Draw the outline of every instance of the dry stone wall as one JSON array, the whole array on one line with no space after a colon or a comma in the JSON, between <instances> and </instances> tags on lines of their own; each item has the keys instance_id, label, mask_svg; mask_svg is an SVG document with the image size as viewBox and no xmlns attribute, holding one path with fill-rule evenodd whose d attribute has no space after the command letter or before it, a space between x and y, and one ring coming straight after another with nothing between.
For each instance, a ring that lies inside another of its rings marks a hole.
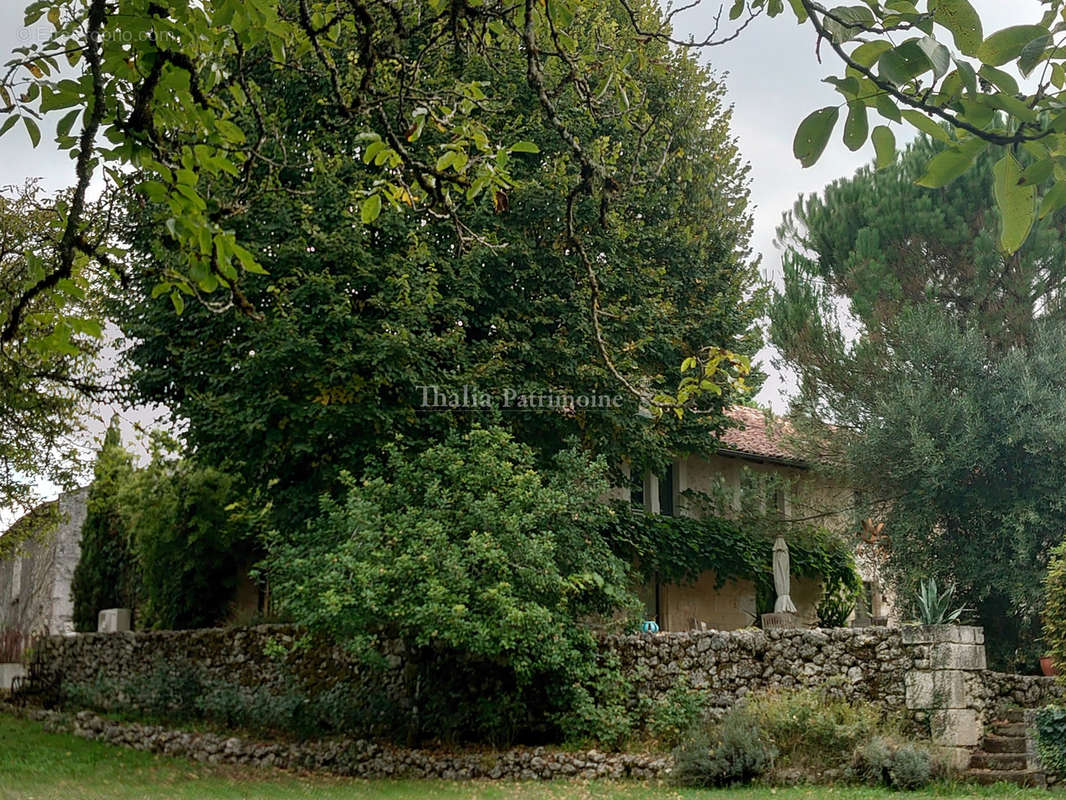
<instances>
[{"instance_id":1,"label":"dry stone wall","mask_svg":"<svg viewBox=\"0 0 1066 800\"><path fill-rule=\"evenodd\" d=\"M492 751L446 752L392 747L361 739L335 738L304 742L260 741L214 733L169 729L161 726L118 722L84 711L74 716L50 710L32 709L25 716L43 722L52 730L70 732L84 738L214 764L230 764L309 770L362 778L438 778L455 780L479 778L513 780L568 778L654 779L667 775L672 760L660 754L606 753L598 750L563 751L540 747Z\"/></svg>"},{"instance_id":2,"label":"dry stone wall","mask_svg":"<svg viewBox=\"0 0 1066 800\"><path fill-rule=\"evenodd\" d=\"M254 627L167 631L96 633L50 638L39 643L36 655L41 682L58 685L62 682L86 685L102 682L121 683L133 676L149 674L162 663L170 667L196 669L202 677L240 686L284 690L294 683L309 691L324 691L340 683L357 684L368 678L363 667L343 648L318 644L307 647L297 646L302 632L292 625L265 625ZM387 654L388 668L373 675L375 691L393 691L400 681L402 659L396 650Z\"/></svg>"},{"instance_id":3,"label":"dry stone wall","mask_svg":"<svg viewBox=\"0 0 1066 800\"><path fill-rule=\"evenodd\" d=\"M617 653L625 670L634 677L637 694L659 698L678 684L705 691L711 708L727 708L750 692L770 689L832 686L849 698L867 699L893 709L905 707L905 675L914 668L916 658L924 657L924 651L905 647L899 629L861 628L857 629L812 630L790 629L694 632L609 638L605 645Z\"/></svg>"},{"instance_id":4,"label":"dry stone wall","mask_svg":"<svg viewBox=\"0 0 1066 800\"><path fill-rule=\"evenodd\" d=\"M753 692L777 689L828 687L845 698L871 701L891 711L906 711L955 766L964 767L983 734L983 725L1002 707L1037 707L1063 698L1064 691L1050 679L1000 674L987 671L982 629L963 626L906 626L902 628L710 631L606 637L602 644L632 680L634 702L641 698L660 699L677 689L698 691L711 714L720 713ZM131 676L149 673L160 665L187 665L209 679L281 692L294 686L307 693L326 691L340 683L403 699L404 654L396 647L388 655L386 669L371 675L340 648L320 645L298 646L300 630L286 625L239 629L103 634L51 638L40 645L35 672L41 682L54 685L128 681Z\"/></svg>"},{"instance_id":5,"label":"dry stone wall","mask_svg":"<svg viewBox=\"0 0 1066 800\"><path fill-rule=\"evenodd\" d=\"M726 708L754 690L832 685L848 697L867 699L895 709L905 707L906 676L926 654L923 649L905 646L899 629L864 628L828 630L791 630L673 633L605 638L603 647L618 656L624 671L634 679L634 696L660 698L678 685L705 692L711 708ZM238 685L283 688L295 679L304 689L325 690L339 683L355 683L366 678L357 662L339 647L294 647L301 632L292 626L260 626L251 628L213 629L189 631L94 634L50 638L39 645L40 674L45 681L90 684L100 681L122 682L132 675L148 673L161 664L194 666L205 676ZM403 655L397 647L389 655L390 668L374 677L378 689L398 690L402 677Z\"/></svg>"},{"instance_id":6,"label":"dry stone wall","mask_svg":"<svg viewBox=\"0 0 1066 800\"><path fill-rule=\"evenodd\" d=\"M999 713L1006 708L1018 708L1035 709L1051 704L1063 704L1066 700L1066 687L1053 677L1008 674L991 671L985 671L976 675L972 692L981 707L991 714Z\"/></svg>"}]
</instances>

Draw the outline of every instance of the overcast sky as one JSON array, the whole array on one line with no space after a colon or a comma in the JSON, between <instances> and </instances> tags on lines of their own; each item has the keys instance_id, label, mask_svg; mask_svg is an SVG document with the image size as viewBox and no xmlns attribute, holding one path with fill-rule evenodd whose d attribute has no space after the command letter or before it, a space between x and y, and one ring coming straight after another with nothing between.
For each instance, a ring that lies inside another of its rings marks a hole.
<instances>
[{"instance_id":1,"label":"overcast sky","mask_svg":"<svg viewBox=\"0 0 1066 800\"><path fill-rule=\"evenodd\" d=\"M798 26L785 15L773 20L760 18L734 42L705 51L702 59L724 77L730 102L734 105L733 129L743 154L751 164L755 251L762 255L764 273L773 278L780 276L780 256L773 246L774 231L783 213L791 208L799 194L817 192L834 179L849 175L873 157L871 146L853 154L836 138L817 165L804 171L793 157L791 144L796 127L806 115L817 108L839 102L839 95L821 79L840 72L830 52L820 65L814 51L815 41L809 26ZM73 183L73 164L67 155L59 153L50 139L55 127L45 124L42 145L34 150L20 125L0 139L0 186L17 185L31 178L39 178L47 190L58 190ZM973 0L985 23L985 35L1006 26L1037 21L1041 13L1039 0ZM8 53L43 33L43 28L23 28L22 4L19 0L2 0L0 7L0 51ZM682 37L691 33L703 38L711 27L720 3L706 0L676 20L677 31ZM787 409L788 378L771 371L771 378L758 399L778 411ZM896 129L900 144L910 136L906 128ZM145 419L151 415L132 413L130 419ZM107 418L111 409L99 409L100 415Z\"/></svg>"}]
</instances>

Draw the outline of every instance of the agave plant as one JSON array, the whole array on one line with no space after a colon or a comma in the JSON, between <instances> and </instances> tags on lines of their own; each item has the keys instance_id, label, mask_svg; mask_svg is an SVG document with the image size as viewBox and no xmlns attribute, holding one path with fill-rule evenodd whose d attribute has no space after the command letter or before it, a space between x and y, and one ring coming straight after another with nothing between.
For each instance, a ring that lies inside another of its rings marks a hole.
<instances>
[{"instance_id":1,"label":"agave plant","mask_svg":"<svg viewBox=\"0 0 1066 800\"><path fill-rule=\"evenodd\" d=\"M947 586L943 591L939 593L935 579L930 577L920 583L917 595L917 606L919 621L925 625L931 625L948 624L957 621L964 608L950 609L955 590L954 586Z\"/></svg>"}]
</instances>

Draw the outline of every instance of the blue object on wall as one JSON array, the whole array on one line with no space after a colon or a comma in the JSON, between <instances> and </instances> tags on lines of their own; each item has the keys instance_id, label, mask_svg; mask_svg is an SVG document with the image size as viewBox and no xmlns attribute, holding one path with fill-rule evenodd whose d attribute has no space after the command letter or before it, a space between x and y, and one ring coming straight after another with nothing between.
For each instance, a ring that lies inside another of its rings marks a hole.
<instances>
[{"instance_id":1,"label":"blue object on wall","mask_svg":"<svg viewBox=\"0 0 1066 800\"><path fill-rule=\"evenodd\" d=\"M658 633L660 629L657 623L653 620L645 620L641 625L641 631L644 633Z\"/></svg>"}]
</instances>

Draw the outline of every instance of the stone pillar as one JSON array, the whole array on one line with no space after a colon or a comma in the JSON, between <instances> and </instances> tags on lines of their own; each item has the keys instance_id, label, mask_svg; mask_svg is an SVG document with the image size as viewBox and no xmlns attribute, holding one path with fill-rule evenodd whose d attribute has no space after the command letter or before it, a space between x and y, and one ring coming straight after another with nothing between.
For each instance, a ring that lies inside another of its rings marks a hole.
<instances>
[{"instance_id":1,"label":"stone pillar","mask_svg":"<svg viewBox=\"0 0 1066 800\"><path fill-rule=\"evenodd\" d=\"M119 608L114 609L105 609L100 611L98 615L98 632L104 633L127 632L131 630L131 613L129 609Z\"/></svg>"},{"instance_id":2,"label":"stone pillar","mask_svg":"<svg viewBox=\"0 0 1066 800\"><path fill-rule=\"evenodd\" d=\"M977 709L977 699L970 696L968 673L986 670L986 662L983 629L978 627L951 625L925 626L906 625L902 629L903 644L914 652L914 668L905 675L906 705L910 711L923 711L928 715L933 746L953 769L966 769L969 765L970 755L982 740L983 728Z\"/></svg>"}]
</instances>

